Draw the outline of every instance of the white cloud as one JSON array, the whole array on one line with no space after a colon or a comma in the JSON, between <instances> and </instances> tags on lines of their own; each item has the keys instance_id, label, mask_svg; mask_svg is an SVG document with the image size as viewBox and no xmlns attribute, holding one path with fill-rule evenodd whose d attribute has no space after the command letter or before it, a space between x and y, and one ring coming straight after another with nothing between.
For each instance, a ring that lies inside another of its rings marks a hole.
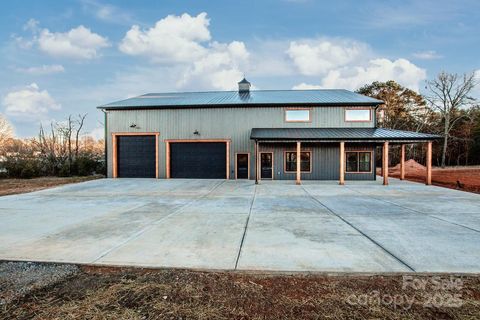
<instances>
[{"instance_id":1,"label":"white cloud","mask_svg":"<svg viewBox=\"0 0 480 320\"><path fill-rule=\"evenodd\" d=\"M307 90L318 89L322 89L322 86L318 85L309 84L305 83L301 83L292 87L293 90Z\"/></svg>"},{"instance_id":2,"label":"white cloud","mask_svg":"<svg viewBox=\"0 0 480 320\"><path fill-rule=\"evenodd\" d=\"M35 19L32 18L28 20L23 27L23 30L34 32L37 32L38 30L39 21Z\"/></svg>"},{"instance_id":3,"label":"white cloud","mask_svg":"<svg viewBox=\"0 0 480 320\"><path fill-rule=\"evenodd\" d=\"M63 66L61 65L43 65L41 66L36 67L20 68L16 68L16 71L23 73L34 75L44 75L58 73L63 73L65 70Z\"/></svg>"},{"instance_id":4,"label":"white cloud","mask_svg":"<svg viewBox=\"0 0 480 320\"><path fill-rule=\"evenodd\" d=\"M359 57L364 56L368 53L368 47L366 44L349 40L340 40L318 39L316 40L308 40L294 41L290 42L289 48L286 52L300 72L301 74L310 76L315 75L322 75L333 69L346 65L358 59Z\"/></svg>"},{"instance_id":5,"label":"white cloud","mask_svg":"<svg viewBox=\"0 0 480 320\"><path fill-rule=\"evenodd\" d=\"M334 88L357 89L363 85L368 84L374 81L383 81L394 80L410 89L418 91L420 82L427 78L425 69L420 68L409 61L405 59L398 59L393 61L383 58L370 60L366 66L346 67L332 70L322 79L321 86L324 88Z\"/></svg>"},{"instance_id":6,"label":"white cloud","mask_svg":"<svg viewBox=\"0 0 480 320\"><path fill-rule=\"evenodd\" d=\"M95 140L99 140L104 139L105 135L105 129L102 127L96 127L98 128L94 128L94 129L87 133L82 135L84 137L91 137Z\"/></svg>"},{"instance_id":7,"label":"white cloud","mask_svg":"<svg viewBox=\"0 0 480 320\"><path fill-rule=\"evenodd\" d=\"M127 24L132 23L132 17L130 13L116 6L109 4L105 4L95 0L81 0L84 10L85 10L94 14L96 18L106 22L118 24Z\"/></svg>"},{"instance_id":8,"label":"white cloud","mask_svg":"<svg viewBox=\"0 0 480 320\"><path fill-rule=\"evenodd\" d=\"M237 88L237 82L242 79L243 73L239 70L248 63L249 54L243 42L234 41L228 44L213 43L208 52L201 58L194 62L193 66L187 69L181 80L177 83L179 87L184 87L190 83L202 87L208 87L221 90L232 90Z\"/></svg>"},{"instance_id":9,"label":"white cloud","mask_svg":"<svg viewBox=\"0 0 480 320\"><path fill-rule=\"evenodd\" d=\"M437 51L431 50L427 50L429 51L418 52L413 54L414 57L418 59L428 60L439 59L443 57L436 52Z\"/></svg>"},{"instance_id":10,"label":"white cloud","mask_svg":"<svg viewBox=\"0 0 480 320\"><path fill-rule=\"evenodd\" d=\"M20 121L36 121L45 118L50 110L57 110L61 108L61 105L54 100L46 90L40 90L36 83L32 83L26 87L10 92L3 98L2 103L5 108L5 113L10 116L15 118Z\"/></svg>"},{"instance_id":11,"label":"white cloud","mask_svg":"<svg viewBox=\"0 0 480 320\"><path fill-rule=\"evenodd\" d=\"M229 43L222 43L213 41L208 27L210 22L205 12L192 16L185 13L180 16L170 15L156 22L155 26L141 31L139 26L135 25L128 31L119 46L119 50L129 55L146 57L160 68L177 69L173 81L178 89L192 89L196 90L209 89L234 89L248 65L249 53L244 43L239 41L233 41Z\"/></svg>"},{"instance_id":12,"label":"white cloud","mask_svg":"<svg viewBox=\"0 0 480 320\"><path fill-rule=\"evenodd\" d=\"M138 25L132 26L119 45L119 49L123 52L130 55L149 57L152 61L161 63L178 62L190 62L203 56L207 50L201 43L208 41L212 38L208 29L209 20L205 12L193 17L186 13L179 16L170 15L156 22L155 26L146 30L141 30Z\"/></svg>"},{"instance_id":13,"label":"white cloud","mask_svg":"<svg viewBox=\"0 0 480 320\"><path fill-rule=\"evenodd\" d=\"M286 53L291 59L291 63L297 67L300 74L316 80L310 80L297 84L292 88L297 89L342 88L353 90L375 81L381 81L394 80L411 89L418 90L420 81L426 79L426 71L407 60L402 58L394 60L380 57L373 52L367 44L348 39L305 39L301 41L291 41Z\"/></svg>"},{"instance_id":14,"label":"white cloud","mask_svg":"<svg viewBox=\"0 0 480 320\"><path fill-rule=\"evenodd\" d=\"M47 29L40 30L37 41L40 50L52 56L59 57L64 57L78 59L91 59L99 56L99 50L109 46L108 39L97 34L82 25L81 25L66 32L51 32Z\"/></svg>"}]
</instances>

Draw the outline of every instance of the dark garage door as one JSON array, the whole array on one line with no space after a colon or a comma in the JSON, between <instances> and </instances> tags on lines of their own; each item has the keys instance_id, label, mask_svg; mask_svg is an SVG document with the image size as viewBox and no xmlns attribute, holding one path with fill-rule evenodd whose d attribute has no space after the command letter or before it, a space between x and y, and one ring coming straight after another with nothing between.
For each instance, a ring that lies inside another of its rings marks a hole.
<instances>
[{"instance_id":1,"label":"dark garage door","mask_svg":"<svg viewBox=\"0 0 480 320\"><path fill-rule=\"evenodd\" d=\"M146 136L117 136L117 145L118 177L145 178L156 178L156 137L153 135L148 135Z\"/></svg>"},{"instance_id":2,"label":"dark garage door","mask_svg":"<svg viewBox=\"0 0 480 320\"><path fill-rule=\"evenodd\" d=\"M171 178L194 178L217 179L226 179L226 143L221 142L183 143L177 142L179 143L171 143L170 148L170 162Z\"/></svg>"}]
</instances>

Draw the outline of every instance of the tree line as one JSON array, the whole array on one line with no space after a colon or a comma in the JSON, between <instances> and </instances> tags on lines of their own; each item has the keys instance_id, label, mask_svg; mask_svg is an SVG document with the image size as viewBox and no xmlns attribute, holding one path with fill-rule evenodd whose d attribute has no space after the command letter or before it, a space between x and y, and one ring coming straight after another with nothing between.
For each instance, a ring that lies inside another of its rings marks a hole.
<instances>
[{"instance_id":1,"label":"tree line","mask_svg":"<svg viewBox=\"0 0 480 320\"><path fill-rule=\"evenodd\" d=\"M91 137L82 135L82 131L87 114L75 116L70 115L64 122L51 122L49 128L40 127L38 137L27 139L17 139L13 137L13 131L10 125L0 117L0 176L16 178L29 178L43 176L83 176L95 174L104 174L105 170L104 155L104 140L96 140Z\"/></svg>"},{"instance_id":2,"label":"tree line","mask_svg":"<svg viewBox=\"0 0 480 320\"><path fill-rule=\"evenodd\" d=\"M400 85L394 81L376 82L362 87L356 92L385 101L377 110L377 122L379 127L437 134L442 136L442 139L434 144L433 153L433 159L434 165L443 167L447 166L476 165L480 164L480 107L477 100L472 95L478 81L474 72L462 75L451 73L441 72L432 80L425 82L425 94L421 94ZM413 159L420 163L425 163L424 145L412 144L407 149L407 159ZM391 164L399 161L399 150L392 149Z\"/></svg>"}]
</instances>

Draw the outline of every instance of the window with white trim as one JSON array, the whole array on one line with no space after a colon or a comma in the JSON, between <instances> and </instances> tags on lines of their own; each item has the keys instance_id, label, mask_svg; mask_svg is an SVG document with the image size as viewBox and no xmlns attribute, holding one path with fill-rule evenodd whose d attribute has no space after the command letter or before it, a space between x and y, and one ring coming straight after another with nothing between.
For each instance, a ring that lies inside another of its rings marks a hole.
<instances>
[{"instance_id":1,"label":"window with white trim","mask_svg":"<svg viewBox=\"0 0 480 320\"><path fill-rule=\"evenodd\" d=\"M371 109L346 109L345 112L345 121L355 122L357 121L361 122L365 121L366 122L371 121Z\"/></svg>"},{"instance_id":2,"label":"window with white trim","mask_svg":"<svg viewBox=\"0 0 480 320\"><path fill-rule=\"evenodd\" d=\"M285 121L288 122L310 122L310 114L311 110L306 108L307 109L285 109Z\"/></svg>"}]
</instances>

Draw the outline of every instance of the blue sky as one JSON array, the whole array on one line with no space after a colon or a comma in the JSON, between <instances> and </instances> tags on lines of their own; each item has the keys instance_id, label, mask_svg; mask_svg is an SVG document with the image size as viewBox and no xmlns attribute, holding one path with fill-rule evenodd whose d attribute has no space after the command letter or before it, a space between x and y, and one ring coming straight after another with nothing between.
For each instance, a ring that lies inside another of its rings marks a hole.
<instances>
[{"instance_id":1,"label":"blue sky","mask_svg":"<svg viewBox=\"0 0 480 320\"><path fill-rule=\"evenodd\" d=\"M64 119L70 114L88 113L86 131L97 137L102 134L102 114L95 107L101 104L149 92L220 90L234 89L244 73L256 89L286 89L345 88L353 90L366 83L392 79L421 92L426 81L442 70L461 73L480 69L480 18L480 1L317 1L311 0L201 1L106 1L102 0L38 1L4 1L0 15L0 70L0 110L14 126L18 137L35 136L41 123Z\"/></svg>"}]
</instances>

